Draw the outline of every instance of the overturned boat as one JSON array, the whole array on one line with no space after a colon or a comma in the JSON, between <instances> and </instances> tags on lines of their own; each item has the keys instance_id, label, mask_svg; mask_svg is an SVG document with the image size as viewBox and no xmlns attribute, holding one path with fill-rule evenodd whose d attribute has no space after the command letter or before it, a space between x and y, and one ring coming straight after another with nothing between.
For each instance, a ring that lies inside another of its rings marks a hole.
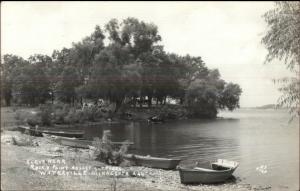
<instances>
[{"instance_id":1,"label":"overturned boat","mask_svg":"<svg viewBox=\"0 0 300 191\"><path fill-rule=\"evenodd\" d=\"M225 181L232 176L233 173L237 167L238 167L239 163L234 161L230 161L222 159L219 159L215 162L211 163L211 169L197 167L190 169L191 168L186 168L180 167L178 168L180 176L181 182L181 183L186 184L193 184L200 183L205 184L220 183Z\"/></svg>"}]
</instances>

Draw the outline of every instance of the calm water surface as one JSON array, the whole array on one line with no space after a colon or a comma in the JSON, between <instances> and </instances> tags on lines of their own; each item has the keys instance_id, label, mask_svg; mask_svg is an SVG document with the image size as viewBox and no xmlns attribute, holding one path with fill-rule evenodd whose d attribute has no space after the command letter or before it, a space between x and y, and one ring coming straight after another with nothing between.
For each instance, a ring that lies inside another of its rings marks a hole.
<instances>
[{"instance_id":1,"label":"calm water surface","mask_svg":"<svg viewBox=\"0 0 300 191\"><path fill-rule=\"evenodd\" d=\"M192 165L198 160L203 167L207 167L210 161L220 158L239 161L240 165L234 174L236 178L246 183L258 184L265 186L271 186L280 190L295 190L299 189L299 120L297 119L288 124L289 116L286 110L267 110L241 109L233 112L221 112L218 116L222 118L214 120L189 120L160 124L150 125L146 123L131 122L127 124L117 124L105 125L94 127L89 127L86 135L88 139L97 136L101 136L104 129L111 129L113 136L112 140L119 141L127 139L135 143L136 153L154 156L176 158L182 159L182 165ZM262 165L266 165L266 172L264 173L256 169Z\"/></svg>"}]
</instances>

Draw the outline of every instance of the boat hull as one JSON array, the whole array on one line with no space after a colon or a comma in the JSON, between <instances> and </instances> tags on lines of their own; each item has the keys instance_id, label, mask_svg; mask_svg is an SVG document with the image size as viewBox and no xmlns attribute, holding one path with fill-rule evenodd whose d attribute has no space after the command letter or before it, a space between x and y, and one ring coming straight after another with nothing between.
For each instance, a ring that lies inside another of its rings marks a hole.
<instances>
[{"instance_id":1,"label":"boat hull","mask_svg":"<svg viewBox=\"0 0 300 191\"><path fill-rule=\"evenodd\" d=\"M92 141L86 140L75 140L69 139L58 138L54 139L54 141L62 145L67 146L78 148L88 149L90 144L91 145L92 145Z\"/></svg>"},{"instance_id":2,"label":"boat hull","mask_svg":"<svg viewBox=\"0 0 300 191\"><path fill-rule=\"evenodd\" d=\"M80 139L76 139L64 137L56 137L55 136L54 141L62 145L77 148L89 149L90 148L88 147L93 145L92 141L88 140ZM112 145L122 145L125 143L121 142L112 142L111 141ZM130 146L129 149L133 143L131 142L127 144L131 145Z\"/></svg>"},{"instance_id":3,"label":"boat hull","mask_svg":"<svg viewBox=\"0 0 300 191\"><path fill-rule=\"evenodd\" d=\"M47 129L37 128L39 129L32 128L25 126L19 126L18 129L23 132L27 132L31 135L34 136L38 136L42 137L43 135L43 133L51 135L53 135L67 137L82 138L84 136L85 132L80 130L62 130L56 129L58 130L52 129Z\"/></svg>"},{"instance_id":4,"label":"boat hull","mask_svg":"<svg viewBox=\"0 0 300 191\"><path fill-rule=\"evenodd\" d=\"M181 182L181 183L185 184L200 183L205 184L220 183L225 181L232 176L232 175L235 170L239 165L239 163L234 161L230 161L222 159L219 159L215 162L211 163L211 169L196 167L192 169L183 168L179 167L179 171Z\"/></svg>"},{"instance_id":5,"label":"boat hull","mask_svg":"<svg viewBox=\"0 0 300 191\"><path fill-rule=\"evenodd\" d=\"M170 170L175 169L180 162L182 160L178 159L170 159L166 158L150 157L137 155L133 155L129 157L129 159L134 161L136 165L140 166L144 166L146 167L163 169Z\"/></svg>"},{"instance_id":6,"label":"boat hull","mask_svg":"<svg viewBox=\"0 0 300 191\"><path fill-rule=\"evenodd\" d=\"M186 184L195 184L199 183L206 184L220 183L225 181L232 176L234 169L225 170L221 171L206 171L191 169L184 169L180 168L179 171L181 182L181 183Z\"/></svg>"}]
</instances>

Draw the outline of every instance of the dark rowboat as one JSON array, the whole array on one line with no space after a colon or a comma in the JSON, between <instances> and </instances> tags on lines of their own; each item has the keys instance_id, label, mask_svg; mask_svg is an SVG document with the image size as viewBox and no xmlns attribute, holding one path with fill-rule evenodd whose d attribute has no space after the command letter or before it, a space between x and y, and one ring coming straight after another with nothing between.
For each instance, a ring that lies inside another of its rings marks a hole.
<instances>
[{"instance_id":1,"label":"dark rowboat","mask_svg":"<svg viewBox=\"0 0 300 191\"><path fill-rule=\"evenodd\" d=\"M78 148L89 149L89 146L93 146L92 141L83 139L69 138L65 137L61 137L56 136L52 138L54 139L53 140L58 143L62 145ZM124 143L122 142L110 142L114 145L121 145ZM132 145L134 144L131 142L127 142L127 144Z\"/></svg>"},{"instance_id":2,"label":"dark rowboat","mask_svg":"<svg viewBox=\"0 0 300 191\"><path fill-rule=\"evenodd\" d=\"M162 117L158 116L153 116L151 117L150 117L147 119L148 123L163 123L164 121L164 119Z\"/></svg>"},{"instance_id":3,"label":"dark rowboat","mask_svg":"<svg viewBox=\"0 0 300 191\"><path fill-rule=\"evenodd\" d=\"M179 173L180 175L181 183L186 184L198 183L207 184L218 183L226 181L227 179L231 177L233 173L238 166L239 165L237 162L224 160L222 159L218 159L218 161L211 164L212 169L208 169L204 168L196 167L192 169L185 168L179 167Z\"/></svg>"},{"instance_id":4,"label":"dark rowboat","mask_svg":"<svg viewBox=\"0 0 300 191\"><path fill-rule=\"evenodd\" d=\"M35 128L31 128L27 126L18 126L18 129L22 132L27 132L31 135L36 136L43 136L43 133L46 134L61 136L65 137L69 137L82 138L85 133L84 131L80 130L63 130L57 129Z\"/></svg>"},{"instance_id":5,"label":"dark rowboat","mask_svg":"<svg viewBox=\"0 0 300 191\"><path fill-rule=\"evenodd\" d=\"M129 154L124 157L134 162L135 162L135 164L139 166L143 166L153 168L165 169L170 170L175 169L180 162L182 160L178 159L161 158L157 157L145 156Z\"/></svg>"}]
</instances>

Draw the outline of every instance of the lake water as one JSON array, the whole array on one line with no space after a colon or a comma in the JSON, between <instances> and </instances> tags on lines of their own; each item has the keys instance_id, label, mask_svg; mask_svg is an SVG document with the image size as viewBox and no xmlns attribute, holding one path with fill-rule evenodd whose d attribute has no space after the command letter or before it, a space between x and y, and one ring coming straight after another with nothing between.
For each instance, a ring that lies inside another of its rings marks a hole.
<instances>
[{"instance_id":1,"label":"lake water","mask_svg":"<svg viewBox=\"0 0 300 191\"><path fill-rule=\"evenodd\" d=\"M299 190L299 120L297 119L288 124L290 116L286 110L278 110L240 109L233 112L222 112L217 116L222 117L215 120L188 120L158 124L151 124L135 122L131 122L127 124L117 124L105 125L94 127L89 127L87 133L87 138L91 138L95 136L101 136L104 129L110 129L113 135L112 139L116 141L121 141L127 139L134 142L136 149L134 152L141 154L162 157L179 158L183 160L181 165L190 165L198 161L202 167L208 167L210 161L220 158L238 161L240 165L234 174L237 179L243 182L248 183L265 186L272 186L272 188L280 190ZM265 171L259 169L262 165L266 167Z\"/></svg>"}]
</instances>

